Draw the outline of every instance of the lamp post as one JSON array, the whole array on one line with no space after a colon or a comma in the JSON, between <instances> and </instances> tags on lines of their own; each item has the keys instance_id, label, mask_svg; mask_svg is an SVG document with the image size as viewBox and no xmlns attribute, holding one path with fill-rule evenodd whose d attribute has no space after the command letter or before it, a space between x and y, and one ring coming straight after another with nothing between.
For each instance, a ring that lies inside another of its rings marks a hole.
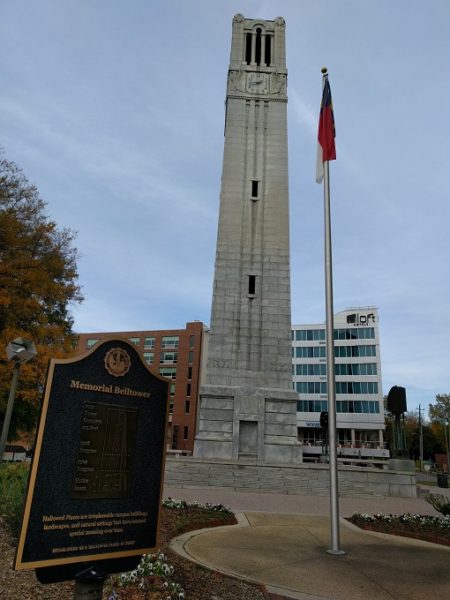
<instances>
[{"instance_id":1,"label":"lamp post","mask_svg":"<svg viewBox=\"0 0 450 600\"><path fill-rule=\"evenodd\" d=\"M18 379L21 364L29 361L37 355L35 346L32 341L21 338L16 338L6 346L7 359L14 362L13 374L8 401L0 440L0 463L4 453L12 414Z\"/></svg>"}]
</instances>

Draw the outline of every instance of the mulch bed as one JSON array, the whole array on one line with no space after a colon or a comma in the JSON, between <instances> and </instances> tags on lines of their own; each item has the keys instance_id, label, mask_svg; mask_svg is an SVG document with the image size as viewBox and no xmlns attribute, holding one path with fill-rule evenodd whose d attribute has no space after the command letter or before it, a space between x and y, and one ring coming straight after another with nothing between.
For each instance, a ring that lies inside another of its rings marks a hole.
<instances>
[{"instance_id":1,"label":"mulch bed","mask_svg":"<svg viewBox=\"0 0 450 600\"><path fill-rule=\"evenodd\" d=\"M364 530L410 538L447 546L450 546L450 531L438 531L434 528L426 528L425 526L411 523L407 524L400 523L374 522L368 523L351 517L346 519Z\"/></svg>"}]
</instances>

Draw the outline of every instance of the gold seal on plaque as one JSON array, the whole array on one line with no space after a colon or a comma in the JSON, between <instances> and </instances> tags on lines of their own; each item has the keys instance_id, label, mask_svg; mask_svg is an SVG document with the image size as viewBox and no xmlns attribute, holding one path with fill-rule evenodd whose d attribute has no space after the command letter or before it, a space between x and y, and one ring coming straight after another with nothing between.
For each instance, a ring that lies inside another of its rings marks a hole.
<instances>
[{"instance_id":1,"label":"gold seal on plaque","mask_svg":"<svg viewBox=\"0 0 450 600\"><path fill-rule=\"evenodd\" d=\"M124 349L120 348L112 348L105 356L104 362L106 370L115 377L120 377L125 375L129 371L131 364L131 360L129 355Z\"/></svg>"}]
</instances>

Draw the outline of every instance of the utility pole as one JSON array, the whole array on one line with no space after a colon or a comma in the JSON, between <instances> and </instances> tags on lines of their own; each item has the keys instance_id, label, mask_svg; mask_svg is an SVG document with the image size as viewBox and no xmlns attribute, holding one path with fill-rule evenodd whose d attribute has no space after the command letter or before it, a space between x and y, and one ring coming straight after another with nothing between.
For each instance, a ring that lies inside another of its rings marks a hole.
<instances>
[{"instance_id":1,"label":"utility pole","mask_svg":"<svg viewBox=\"0 0 450 600\"><path fill-rule=\"evenodd\" d=\"M17 387L18 380L20 368L20 362L14 362L12 381L10 389L6 412L5 414L0 441L0 462L1 462L5 449L7 441L9 428L12 414Z\"/></svg>"},{"instance_id":2,"label":"utility pole","mask_svg":"<svg viewBox=\"0 0 450 600\"><path fill-rule=\"evenodd\" d=\"M6 346L6 350L7 360L14 362L12 381L10 388L9 396L1 434L0 439L0 463L1 463L7 442L10 423L13 411L14 402L16 393L19 374L21 364L29 361L37 355L35 346L32 341L21 338L17 338Z\"/></svg>"},{"instance_id":3,"label":"utility pole","mask_svg":"<svg viewBox=\"0 0 450 600\"><path fill-rule=\"evenodd\" d=\"M422 426L421 409L421 405L419 405L419 435L420 455L420 472L424 471L423 470L423 430Z\"/></svg>"}]
</instances>

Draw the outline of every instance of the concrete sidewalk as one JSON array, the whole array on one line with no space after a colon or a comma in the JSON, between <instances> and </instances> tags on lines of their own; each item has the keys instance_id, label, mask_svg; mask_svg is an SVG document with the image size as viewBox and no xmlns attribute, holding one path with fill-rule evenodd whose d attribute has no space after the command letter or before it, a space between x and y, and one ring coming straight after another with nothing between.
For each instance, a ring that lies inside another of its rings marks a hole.
<instances>
[{"instance_id":1,"label":"concrete sidewalk","mask_svg":"<svg viewBox=\"0 0 450 600\"><path fill-rule=\"evenodd\" d=\"M259 511L268 512L319 515L327 516L330 512L330 503L329 496L313 496L293 494L252 491L247 492L234 490L229 488L210 487L206 488L171 488L164 486L164 498L171 497L190 502L194 501L216 503L220 503L230 508L234 511ZM356 512L374 514L379 512L396 514L411 513L418 514L439 515L423 497L413 498L378 497L344 497L339 499L340 515L346 517ZM450 489L443 489L435 487L429 489L434 493L444 494L450 497Z\"/></svg>"},{"instance_id":2,"label":"concrete sidewalk","mask_svg":"<svg viewBox=\"0 0 450 600\"><path fill-rule=\"evenodd\" d=\"M450 597L450 548L392 536L364 532L342 520L340 528L341 548L346 552L345 556L335 557L326 552L330 545L330 523L328 515L328 498L238 492L200 489L182 490L166 489L164 495L189 501L210 502L221 502L236 510L240 525L188 533L174 541L173 546L177 552L210 568L265 585L268 591L281 597L308 600L393 600L417 600L427 598L446 600ZM376 512L436 514L432 507L422 499L376 498L345 499L340 500L341 517L356 512Z\"/></svg>"}]
</instances>

